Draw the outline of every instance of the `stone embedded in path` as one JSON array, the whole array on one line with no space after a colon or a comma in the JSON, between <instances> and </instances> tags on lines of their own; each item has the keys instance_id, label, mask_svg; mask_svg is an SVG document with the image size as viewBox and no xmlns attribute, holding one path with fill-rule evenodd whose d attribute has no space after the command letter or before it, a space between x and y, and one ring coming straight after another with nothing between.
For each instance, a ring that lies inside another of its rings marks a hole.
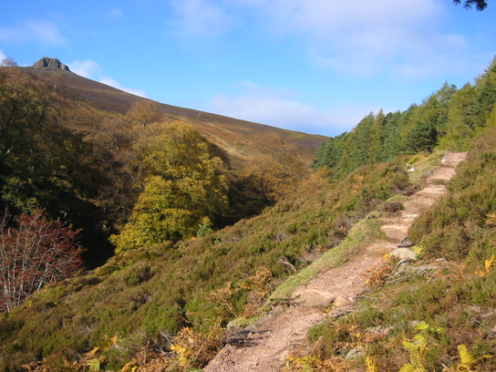
<instances>
[{"instance_id":1,"label":"stone embedded in path","mask_svg":"<svg viewBox=\"0 0 496 372\"><path fill-rule=\"evenodd\" d=\"M456 168L459 163L466 160L467 153L465 152L461 153L457 153L447 152L443 158L442 161L442 166L447 167L451 167Z\"/></svg>"},{"instance_id":2,"label":"stone embedded in path","mask_svg":"<svg viewBox=\"0 0 496 372\"><path fill-rule=\"evenodd\" d=\"M400 220L402 224L407 225L414 223L412 222L420 215L417 213L411 213L403 212L401 215Z\"/></svg>"},{"instance_id":3,"label":"stone embedded in path","mask_svg":"<svg viewBox=\"0 0 496 372\"><path fill-rule=\"evenodd\" d=\"M365 252L368 254L373 255L382 255L390 253L393 250L397 248L397 243L389 242L391 241L387 241L383 240L385 241L378 241L369 245L365 248Z\"/></svg>"},{"instance_id":4,"label":"stone embedded in path","mask_svg":"<svg viewBox=\"0 0 496 372\"><path fill-rule=\"evenodd\" d=\"M408 259L415 260L417 259L417 253L414 251L408 248L397 248L390 253L390 256L396 258L400 260Z\"/></svg>"},{"instance_id":5,"label":"stone embedded in path","mask_svg":"<svg viewBox=\"0 0 496 372\"><path fill-rule=\"evenodd\" d=\"M333 303L336 298L335 296L328 292L325 292L313 289L299 289L294 292L292 296L295 303L301 306L308 307L313 307L320 308L324 309L328 307Z\"/></svg>"},{"instance_id":6,"label":"stone embedded in path","mask_svg":"<svg viewBox=\"0 0 496 372\"><path fill-rule=\"evenodd\" d=\"M422 190L414 194L415 196L419 196L429 198L435 198L433 199L439 198L447 193L446 187L443 185L439 185L431 184L426 187Z\"/></svg>"},{"instance_id":7,"label":"stone embedded in path","mask_svg":"<svg viewBox=\"0 0 496 372\"><path fill-rule=\"evenodd\" d=\"M401 240L407 236L410 225L386 225L386 226L382 226L381 229L387 237L393 239L397 240Z\"/></svg>"},{"instance_id":8,"label":"stone embedded in path","mask_svg":"<svg viewBox=\"0 0 496 372\"><path fill-rule=\"evenodd\" d=\"M426 209L433 205L436 199L419 196L411 196L409 201L404 202L404 207L406 212L413 212L413 213L425 210Z\"/></svg>"},{"instance_id":9,"label":"stone embedded in path","mask_svg":"<svg viewBox=\"0 0 496 372\"><path fill-rule=\"evenodd\" d=\"M447 167L440 167L431 175L427 178L427 182L430 183L439 183L443 184L448 182L456 173L455 168Z\"/></svg>"}]
</instances>

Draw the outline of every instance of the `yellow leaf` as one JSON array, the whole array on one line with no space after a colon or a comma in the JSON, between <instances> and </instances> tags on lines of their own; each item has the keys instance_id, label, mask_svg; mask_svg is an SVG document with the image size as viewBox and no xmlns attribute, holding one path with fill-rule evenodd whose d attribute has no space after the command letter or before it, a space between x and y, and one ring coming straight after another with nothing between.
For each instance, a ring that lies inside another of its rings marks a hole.
<instances>
[{"instance_id":1,"label":"yellow leaf","mask_svg":"<svg viewBox=\"0 0 496 372\"><path fill-rule=\"evenodd\" d=\"M112 345L116 345L118 341L118 335L116 334L115 336L110 339L112 343Z\"/></svg>"},{"instance_id":2,"label":"yellow leaf","mask_svg":"<svg viewBox=\"0 0 496 372\"><path fill-rule=\"evenodd\" d=\"M89 352L85 354L87 357L91 357L95 355L100 349L99 347L96 347L94 348Z\"/></svg>"},{"instance_id":3,"label":"yellow leaf","mask_svg":"<svg viewBox=\"0 0 496 372\"><path fill-rule=\"evenodd\" d=\"M491 267L494 266L496 260L496 256L495 255L491 255L493 256L488 260L485 260L485 268L486 272L490 272Z\"/></svg>"}]
</instances>

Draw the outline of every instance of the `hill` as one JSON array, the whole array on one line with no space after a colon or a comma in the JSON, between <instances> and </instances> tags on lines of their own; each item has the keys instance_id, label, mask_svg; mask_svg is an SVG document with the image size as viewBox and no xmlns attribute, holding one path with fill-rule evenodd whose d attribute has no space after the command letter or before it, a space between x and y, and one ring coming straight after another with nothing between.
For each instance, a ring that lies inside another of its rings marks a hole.
<instances>
[{"instance_id":1,"label":"hill","mask_svg":"<svg viewBox=\"0 0 496 372\"><path fill-rule=\"evenodd\" d=\"M160 103L160 110L169 117L187 122L194 126L197 131L209 140L225 150L231 158L232 166L236 168L244 166L249 159L254 156L256 152L254 148L257 143L268 135L275 134L289 142L297 144L298 152L305 162L309 163L314 159L316 150L328 137L286 130L256 123L187 108ZM49 82L53 86L65 92L75 100L87 103L97 110L109 113L118 113L124 115L130 108L133 103L151 101L83 77L73 73L57 59L53 59L44 57L31 67L23 67L22 70Z\"/></svg>"},{"instance_id":2,"label":"hill","mask_svg":"<svg viewBox=\"0 0 496 372\"><path fill-rule=\"evenodd\" d=\"M447 85L421 103L402 113L368 115L353 131L329 140L319 150L313 175L306 176L255 217L245 218L222 228L201 227L201 233L179 240L124 250L99 267L45 287L27 298L23 304L0 317L0 368L6 371L176 371L215 370L215 362L206 367L224 346L245 357L247 371L258 361L250 355L254 344L270 338L270 326L280 317L291 345L280 354L272 351L270 342L261 351L272 357L265 361L275 371L474 371L487 372L496 370L496 131L495 126L496 70L493 63L475 82L460 89ZM316 309L298 310L309 292L322 294ZM304 327L292 334L291 327L302 324L285 317L302 312L309 316ZM237 357L225 357L225 350L216 361L224 360L223 370L236 370ZM467 151L466 160L453 169L465 154L446 158L447 150ZM407 257L379 256L400 246ZM151 152L153 160L161 160L161 153ZM307 326L314 320L318 321L307 332Z\"/></svg>"}]
</instances>

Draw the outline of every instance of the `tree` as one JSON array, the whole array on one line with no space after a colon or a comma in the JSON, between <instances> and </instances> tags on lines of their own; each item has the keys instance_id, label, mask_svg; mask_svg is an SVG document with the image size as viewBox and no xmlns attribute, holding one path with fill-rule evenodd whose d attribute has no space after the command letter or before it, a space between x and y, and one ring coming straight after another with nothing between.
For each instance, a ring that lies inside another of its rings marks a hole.
<instances>
[{"instance_id":1,"label":"tree","mask_svg":"<svg viewBox=\"0 0 496 372\"><path fill-rule=\"evenodd\" d=\"M160 106L157 102L146 100L134 102L130 108L127 112L127 116L131 119L131 121L144 128L148 125L160 121L164 115L160 108Z\"/></svg>"},{"instance_id":2,"label":"tree","mask_svg":"<svg viewBox=\"0 0 496 372\"><path fill-rule=\"evenodd\" d=\"M136 150L141 158L144 180L144 190L140 195L129 221L119 235L113 235L111 239L117 247L116 253L128 250L160 243L169 240L176 241L193 236L201 222L212 220L227 207L228 180L219 170L223 164L219 157L215 156L207 141L190 126L183 123L173 123L151 128L150 133L136 146Z\"/></svg>"},{"instance_id":3,"label":"tree","mask_svg":"<svg viewBox=\"0 0 496 372\"><path fill-rule=\"evenodd\" d=\"M476 5L476 9L479 11L480 11L484 10L487 6L487 4L486 0L465 0L464 3L464 8L469 9L474 4ZM453 2L457 5L458 5L463 1L461 0L453 0Z\"/></svg>"},{"instance_id":4,"label":"tree","mask_svg":"<svg viewBox=\"0 0 496 372\"><path fill-rule=\"evenodd\" d=\"M9 312L21 304L28 295L39 290L45 285L74 275L82 266L80 255L82 251L76 237L78 232L70 229L59 220L50 222L43 217L39 210L30 215L25 214L12 218L6 213L0 221L0 309Z\"/></svg>"},{"instance_id":5,"label":"tree","mask_svg":"<svg viewBox=\"0 0 496 372\"><path fill-rule=\"evenodd\" d=\"M257 144L258 154L253 159L250 166L245 170L245 176L252 178L253 182L263 198L275 201L297 185L306 174L308 170L296 151L296 145L287 142L277 135L273 134L266 137Z\"/></svg>"}]
</instances>

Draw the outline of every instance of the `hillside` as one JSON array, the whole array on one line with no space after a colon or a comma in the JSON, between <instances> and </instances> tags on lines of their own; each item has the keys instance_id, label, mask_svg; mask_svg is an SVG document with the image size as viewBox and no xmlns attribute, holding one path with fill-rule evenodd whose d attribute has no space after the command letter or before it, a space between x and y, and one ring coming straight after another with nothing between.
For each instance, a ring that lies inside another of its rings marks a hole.
<instances>
[{"instance_id":1,"label":"hillside","mask_svg":"<svg viewBox=\"0 0 496 372\"><path fill-rule=\"evenodd\" d=\"M310 175L302 174L256 216L245 216L226 226L194 223L196 234L183 234L181 238L122 248L103 265L45 286L8 313L0 314L0 369L7 371L201 371L351 371L422 372L491 371L496 370L496 61L472 84L459 88L447 85L405 112L370 114L350 132L330 139L320 147L314 165L316 172ZM175 210L163 217L171 208L170 200L181 200L191 190L182 187L179 194L172 194L173 178L180 178L179 186L194 184L182 174L201 172L193 166L204 162L211 173L198 173L193 180L208 184L212 178L220 201L236 201L237 208L246 208L262 194L245 194L247 183L229 198L221 191L230 174L223 165L220 151L181 122L134 129L141 139L133 148L140 160L138 170L148 174L133 205L134 228L151 216L152 221L173 220ZM186 131L190 152L182 152L181 169L170 166L168 154L176 154L184 143L168 139ZM130 237L155 235L154 225L145 225ZM29 173L30 168L17 167L17 156L6 164ZM299 164L290 156L292 147L285 144L278 150L286 149L292 165ZM268 167L265 176L276 176L278 167ZM53 98L69 103L65 95ZM25 153L30 164L38 164ZM275 180L286 180L287 172ZM407 256L396 257L398 250ZM267 164L274 165L276 155Z\"/></svg>"},{"instance_id":2,"label":"hillside","mask_svg":"<svg viewBox=\"0 0 496 372\"><path fill-rule=\"evenodd\" d=\"M316 149L328 138L324 136L286 130L269 126L192 109L160 103L160 109L171 118L187 122L194 126L198 132L223 149L230 155L232 164L235 167L244 165L255 153L254 147L256 143L268 135L275 134L288 141L297 144L300 156L309 164L314 158ZM22 70L48 81L59 90L65 92L75 100L87 103L97 110L109 113L125 114L130 108L132 103L146 101L150 101L145 99L95 81L80 76L65 69L59 68L59 62L45 65L38 62L32 67L23 67Z\"/></svg>"},{"instance_id":3,"label":"hillside","mask_svg":"<svg viewBox=\"0 0 496 372\"><path fill-rule=\"evenodd\" d=\"M190 167L197 167L196 179L208 164L214 165L216 175L222 174L224 186L219 189L225 194L206 203L200 208L207 215L191 218L187 229L189 236L194 235L203 217L215 229L231 224L243 218L259 214L266 206L274 204L276 196L306 173L317 148L325 137L305 134L159 103L141 98L74 74L57 59L43 58L30 67L1 67L0 112L1 130L5 140L1 144L0 207L14 215L41 210L52 220L59 218L79 231L86 268L98 267L114 254L114 245L108 240L112 234L118 234L128 223L134 208L150 177L162 171L145 162L147 144L167 126L191 127L200 135L195 137L208 148L204 155L213 158L211 163L190 162ZM204 200L209 188L197 182ZM223 200L222 205L214 206L213 200ZM187 193L193 192L191 187L183 185ZM279 176L273 177L275 167L279 169ZM184 171L183 176L187 177L193 173ZM271 168L272 176L263 168Z\"/></svg>"}]
</instances>

